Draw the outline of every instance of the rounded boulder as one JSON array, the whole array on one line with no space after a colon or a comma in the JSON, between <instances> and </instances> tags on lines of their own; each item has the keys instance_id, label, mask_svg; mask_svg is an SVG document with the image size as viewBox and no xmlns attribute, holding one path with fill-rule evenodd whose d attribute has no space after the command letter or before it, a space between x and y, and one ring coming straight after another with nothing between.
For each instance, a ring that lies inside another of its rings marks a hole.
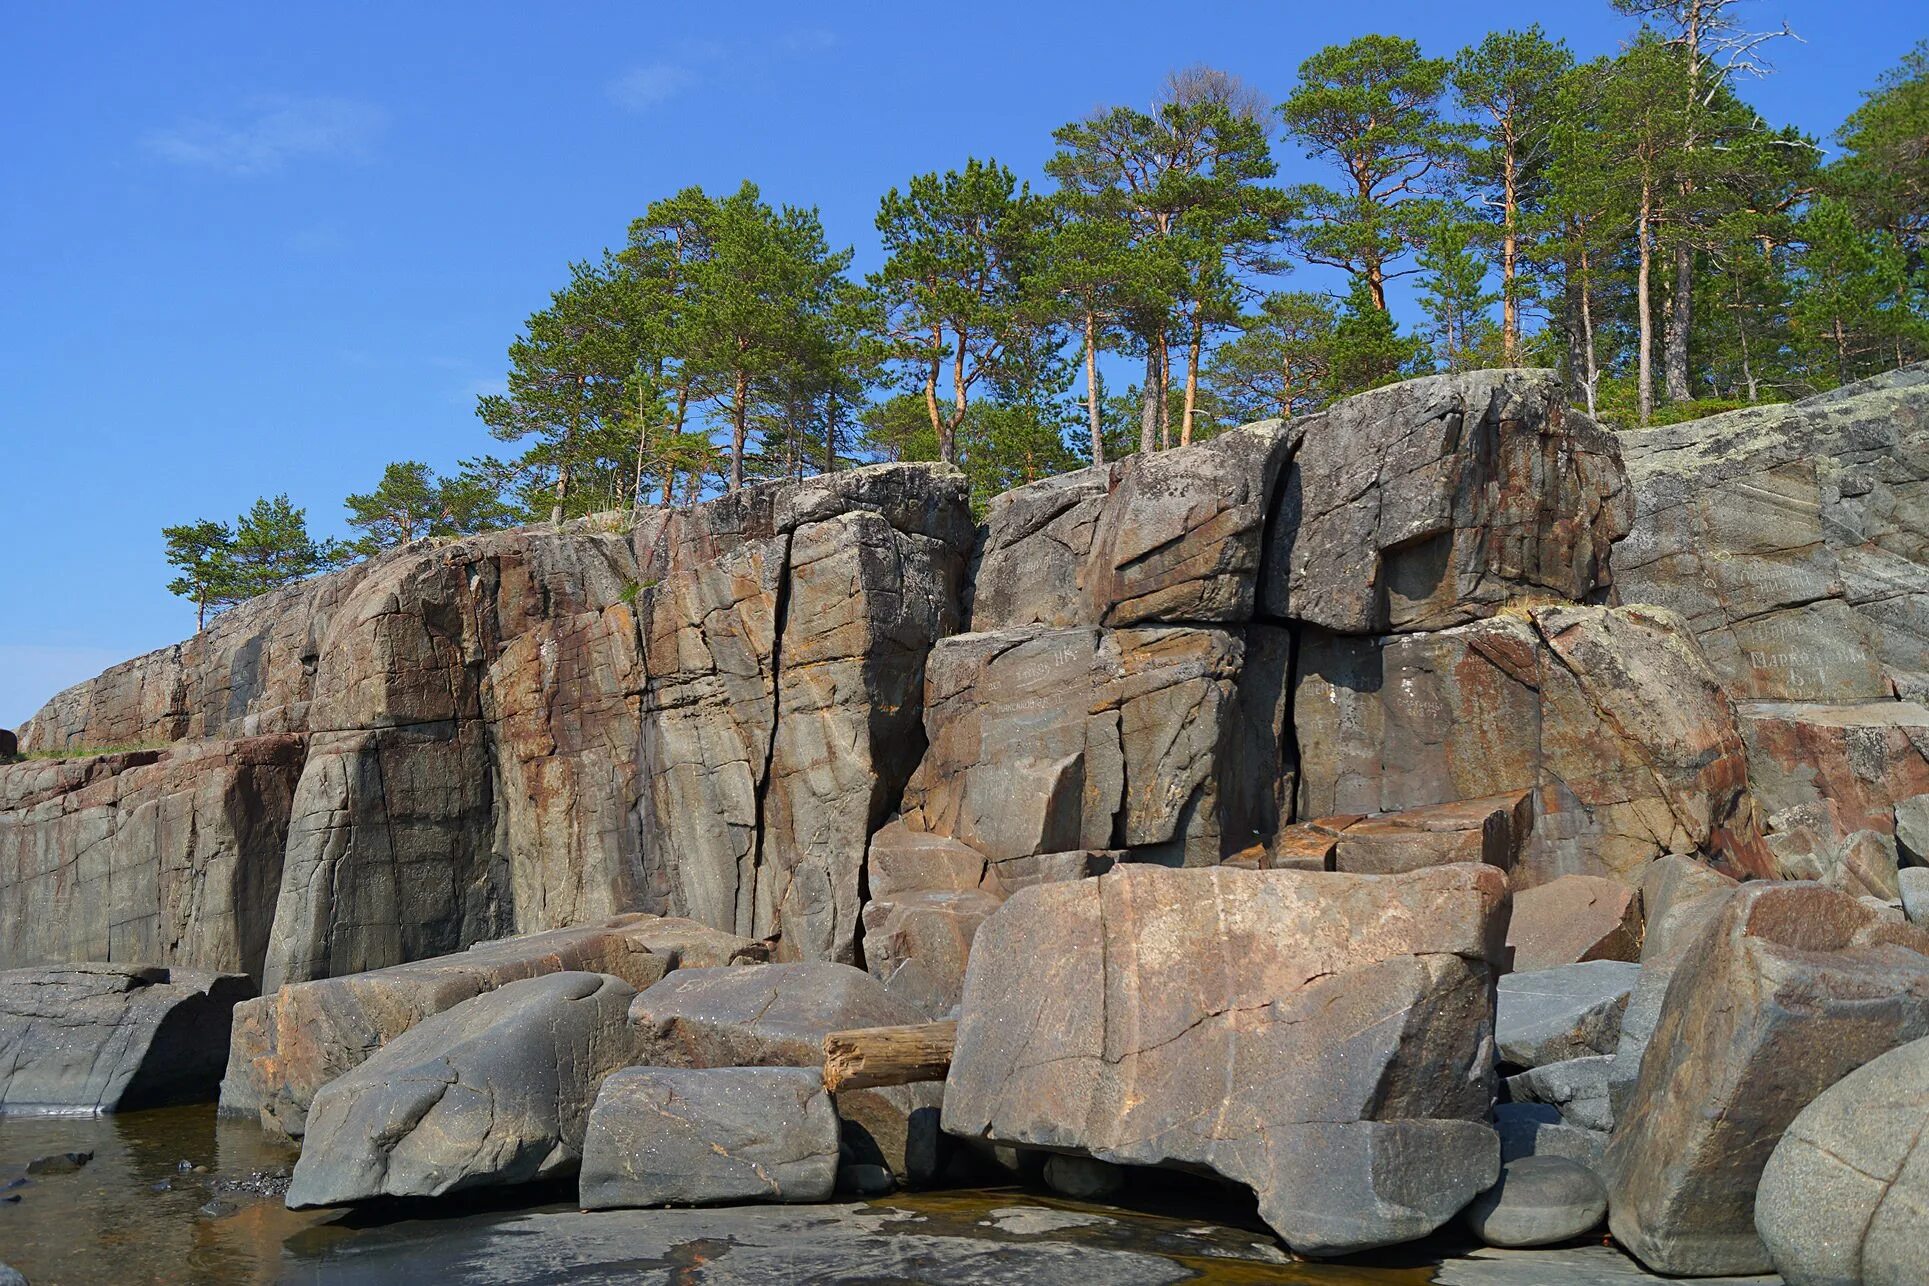
<instances>
[{"instance_id":1,"label":"rounded boulder","mask_svg":"<svg viewBox=\"0 0 1929 1286\"><path fill-rule=\"evenodd\" d=\"M1545 1246L1573 1240L1596 1228L1607 1214L1607 1194L1604 1184L1590 1169L1564 1157L1532 1154L1503 1165L1499 1182L1474 1199L1465 1212L1465 1220L1474 1235L1489 1246L1512 1248Z\"/></svg>"}]
</instances>

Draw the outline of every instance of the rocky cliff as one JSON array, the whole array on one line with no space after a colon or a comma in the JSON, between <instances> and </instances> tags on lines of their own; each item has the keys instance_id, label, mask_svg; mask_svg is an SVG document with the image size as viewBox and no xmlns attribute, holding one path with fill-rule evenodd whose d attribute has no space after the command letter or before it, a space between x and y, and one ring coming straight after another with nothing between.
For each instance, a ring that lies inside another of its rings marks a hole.
<instances>
[{"instance_id":1,"label":"rocky cliff","mask_svg":"<svg viewBox=\"0 0 1929 1286\"><path fill-rule=\"evenodd\" d=\"M1518 1227L1507 1185L1553 1184L1582 1232L1614 1201L1625 1239L1658 1267L1766 1266L1746 1210L1776 1132L1828 1082L1929 1022L1929 938L1902 917L1928 914L1929 586L1929 367L1793 404L1619 435L1566 408L1551 372L1493 371L1420 379L1180 449L1043 480L997 497L974 523L962 475L945 465L893 464L751 489L707 503L410 546L230 611L193 638L59 693L21 732L26 750L74 752L0 767L0 969L17 1000L0 1009L0 1045L36 1053L64 1020L41 1000L89 978L88 1028L126 1047L127 1075L163 1075L166 1014L208 1001L168 969L242 975L265 994L236 1012L223 1103L293 1135L313 1122L303 1201L431 1193L584 1167L597 1205L703 1190L757 1193L768 1160L804 1166L771 1200L870 1182L929 1182L938 1131L1050 1152L1097 1184L1110 1163L1205 1168L1254 1188L1274 1229L1308 1253L1339 1253L1425 1235L1479 1196L1479 1227ZM817 1097L795 1072L705 1079L715 1067L814 1067L827 1031L959 1017L951 1080ZM1645 1127L1607 1147L1615 1116L1662 1122L1697 1108L1653 1067L1687 1068L1753 1105L1747 1147ZM343 1122L450 1112L446 1092L510 1105L453 1162L428 1131L375 1141ZM661 1096L684 1095L689 1173L639 1171L628 1149L662 1130ZM1786 1027L1805 1076L1750 1099L1745 1079L1776 1063ZM745 1134L747 1103L792 1103L797 1138ZM1714 1173L1719 1197L1654 1185L1672 1166ZM1702 1008L1742 1024L1698 1051ZM1852 1026L1870 996L1887 997L1896 1021ZM1843 1006L1784 1013L1776 987ZM383 1098L428 1076L435 1104ZM502 1148L541 1165L484 1166Z\"/></svg>"}]
</instances>

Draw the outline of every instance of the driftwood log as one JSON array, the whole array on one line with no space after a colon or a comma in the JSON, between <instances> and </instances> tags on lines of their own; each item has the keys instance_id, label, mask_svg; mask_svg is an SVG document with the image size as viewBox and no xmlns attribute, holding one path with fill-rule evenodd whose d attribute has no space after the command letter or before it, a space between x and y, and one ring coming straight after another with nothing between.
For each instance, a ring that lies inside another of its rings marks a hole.
<instances>
[{"instance_id":1,"label":"driftwood log","mask_svg":"<svg viewBox=\"0 0 1929 1286\"><path fill-rule=\"evenodd\" d=\"M957 1024L951 1020L926 1024L858 1029L829 1033L824 1040L823 1082L827 1091L835 1092L943 1079L948 1071L956 1038Z\"/></svg>"}]
</instances>

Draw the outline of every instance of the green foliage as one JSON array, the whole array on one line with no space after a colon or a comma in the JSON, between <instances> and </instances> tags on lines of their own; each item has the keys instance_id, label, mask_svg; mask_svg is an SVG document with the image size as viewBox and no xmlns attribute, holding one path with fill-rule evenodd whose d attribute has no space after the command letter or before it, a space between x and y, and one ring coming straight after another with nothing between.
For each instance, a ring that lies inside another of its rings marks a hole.
<instances>
[{"instance_id":1,"label":"green foliage","mask_svg":"<svg viewBox=\"0 0 1929 1286\"><path fill-rule=\"evenodd\" d=\"M1835 135L1846 153L1827 169L1827 190L1848 205L1860 226L1885 231L1909 255L1913 269L1920 271L1929 248L1929 40L1921 40L1903 58L1899 66L1886 73Z\"/></svg>"},{"instance_id":2,"label":"green foliage","mask_svg":"<svg viewBox=\"0 0 1929 1286\"><path fill-rule=\"evenodd\" d=\"M1390 312L1377 304L1366 276L1356 276L1334 328L1329 360L1329 383L1334 396L1343 396L1388 384L1417 373L1414 368L1424 355L1425 345L1415 338L1401 336Z\"/></svg>"},{"instance_id":3,"label":"green foliage","mask_svg":"<svg viewBox=\"0 0 1929 1286\"><path fill-rule=\"evenodd\" d=\"M1374 306L1386 309L1385 280L1400 274L1393 266L1419 244L1437 216L1433 200L1445 193L1468 131L1445 118L1440 107L1451 68L1445 60L1425 58L1415 42L1401 37L1370 35L1316 52L1299 66L1299 83L1280 109L1287 129L1311 158L1325 161L1340 171L1338 186L1302 185L1291 192L1300 210L1294 229L1295 248L1310 262L1338 267L1367 282Z\"/></svg>"},{"instance_id":4,"label":"green foliage","mask_svg":"<svg viewBox=\"0 0 1929 1286\"><path fill-rule=\"evenodd\" d=\"M1328 298L1307 292L1283 292L1266 296L1258 313L1245 319L1240 336L1217 349L1206 369L1204 406L1211 421L1222 428L1274 417L1288 418L1320 409L1330 396L1331 363L1337 313Z\"/></svg>"},{"instance_id":5,"label":"green foliage","mask_svg":"<svg viewBox=\"0 0 1929 1286\"><path fill-rule=\"evenodd\" d=\"M1419 302L1430 324L1420 337L1430 344L1436 368L1453 373L1503 364L1500 332L1491 319L1491 307L1500 297L1486 289L1487 263L1474 252L1479 226L1446 212L1431 228L1419 256Z\"/></svg>"},{"instance_id":6,"label":"green foliage","mask_svg":"<svg viewBox=\"0 0 1929 1286\"><path fill-rule=\"evenodd\" d=\"M307 531L305 510L294 507L285 494L260 499L232 525L206 520L163 528L166 561L182 573L167 585L170 592L196 603L199 626L204 626L207 616L264 593L278 589L340 565L349 553L333 541L315 541Z\"/></svg>"},{"instance_id":7,"label":"green foliage","mask_svg":"<svg viewBox=\"0 0 1929 1286\"><path fill-rule=\"evenodd\" d=\"M347 548L365 558L421 538L462 536L509 525L516 516L514 507L503 499L500 487L480 469L466 469L451 477L437 477L429 465L414 460L388 464L378 485L370 493L350 494L344 503L349 512L347 523L364 534Z\"/></svg>"}]
</instances>

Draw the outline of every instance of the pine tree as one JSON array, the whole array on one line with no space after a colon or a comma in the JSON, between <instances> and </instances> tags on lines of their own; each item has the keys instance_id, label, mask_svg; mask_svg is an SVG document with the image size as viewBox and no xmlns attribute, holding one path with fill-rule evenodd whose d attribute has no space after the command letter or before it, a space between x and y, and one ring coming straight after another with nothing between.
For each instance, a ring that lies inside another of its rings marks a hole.
<instances>
[{"instance_id":1,"label":"pine tree","mask_svg":"<svg viewBox=\"0 0 1929 1286\"><path fill-rule=\"evenodd\" d=\"M1898 67L1886 73L1835 135L1846 153L1829 167L1825 176L1828 191L1847 204L1861 227L1885 230L1910 258L1913 270L1920 271L1929 255L1929 40L1923 40L1904 57Z\"/></svg>"},{"instance_id":2,"label":"pine tree","mask_svg":"<svg viewBox=\"0 0 1929 1286\"><path fill-rule=\"evenodd\" d=\"M197 632L205 627L209 612L218 612L230 603L229 592L233 570L232 553L235 538L233 530L226 524L212 520L200 520L163 528L166 562L183 573L166 585L169 592L194 602L197 609Z\"/></svg>"},{"instance_id":3,"label":"pine tree","mask_svg":"<svg viewBox=\"0 0 1929 1286\"><path fill-rule=\"evenodd\" d=\"M349 525L362 531L364 535L347 548L365 558L424 537L461 536L508 525L515 516L501 498L500 490L480 474L466 470L448 478L439 478L429 466L416 460L388 464L377 487L368 493L353 494L345 498Z\"/></svg>"},{"instance_id":4,"label":"pine tree","mask_svg":"<svg viewBox=\"0 0 1929 1286\"><path fill-rule=\"evenodd\" d=\"M1372 290L1371 280L1364 273L1356 276L1334 328L1329 361L1329 379L1332 396L1339 397L1371 389L1406 377L1420 356L1422 346L1413 339L1401 337L1391 313L1380 305Z\"/></svg>"},{"instance_id":5,"label":"pine tree","mask_svg":"<svg viewBox=\"0 0 1929 1286\"><path fill-rule=\"evenodd\" d=\"M1921 351L1926 331L1920 285L1912 287L1905 251L1888 231L1859 228L1846 204L1827 196L1817 199L1798 226L1803 248L1798 260L1803 283L1794 308L1794 324L1804 354L1824 385L1841 384L1902 364Z\"/></svg>"},{"instance_id":6,"label":"pine tree","mask_svg":"<svg viewBox=\"0 0 1929 1286\"><path fill-rule=\"evenodd\" d=\"M1242 319L1242 334L1215 351L1206 369L1204 402L1208 415L1223 428L1268 418L1288 418L1318 410L1328 399L1336 314L1329 299L1309 292L1281 292L1265 297L1257 314Z\"/></svg>"},{"instance_id":7,"label":"pine tree","mask_svg":"<svg viewBox=\"0 0 1929 1286\"><path fill-rule=\"evenodd\" d=\"M1548 40L1537 23L1524 31L1493 32L1479 44L1460 51L1450 77L1456 98L1477 121L1481 144L1470 153L1468 173L1499 232L1502 316L1500 337L1501 361L1509 366L1520 364L1523 302L1521 263L1523 242L1531 236L1547 195L1549 163L1554 153L1560 84L1574 64L1564 43Z\"/></svg>"},{"instance_id":8,"label":"pine tree","mask_svg":"<svg viewBox=\"0 0 1929 1286\"><path fill-rule=\"evenodd\" d=\"M1364 281L1376 309L1387 309L1386 281L1403 273L1393 266L1419 245L1435 218L1434 199L1447 192L1464 131L1447 121L1439 111L1450 69L1448 62L1423 57L1415 41L1371 34L1320 50L1300 65L1298 85L1280 110L1288 131L1314 159L1327 161L1341 171L1342 186L1302 185L1291 192L1301 210L1295 222L1294 246L1307 261L1340 268Z\"/></svg>"},{"instance_id":9,"label":"pine tree","mask_svg":"<svg viewBox=\"0 0 1929 1286\"><path fill-rule=\"evenodd\" d=\"M1500 337L1487 313L1498 297L1485 289L1486 265L1474 250L1478 225L1445 212L1425 238L1418 262L1420 272L1418 300L1431 324L1424 337L1431 345L1435 366L1450 372L1459 372L1503 362Z\"/></svg>"}]
</instances>

